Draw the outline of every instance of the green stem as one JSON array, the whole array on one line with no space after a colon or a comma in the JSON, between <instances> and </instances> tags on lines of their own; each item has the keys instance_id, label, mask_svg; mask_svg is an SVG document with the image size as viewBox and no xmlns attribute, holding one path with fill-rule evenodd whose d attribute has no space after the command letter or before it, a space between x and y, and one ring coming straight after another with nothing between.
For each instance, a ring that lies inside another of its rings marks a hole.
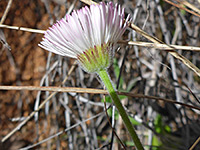
<instances>
[{"instance_id":1,"label":"green stem","mask_svg":"<svg viewBox=\"0 0 200 150\"><path fill-rule=\"evenodd\" d=\"M135 145L138 150L144 150L144 149L133 127L133 126L130 121L127 114L126 113L126 112L123 107L117 94L112 84L109 76L106 70L100 70L98 73L102 81L106 87L110 95L110 96L112 99L119 112L119 113L121 116L125 125L129 132L133 140Z\"/></svg>"}]
</instances>

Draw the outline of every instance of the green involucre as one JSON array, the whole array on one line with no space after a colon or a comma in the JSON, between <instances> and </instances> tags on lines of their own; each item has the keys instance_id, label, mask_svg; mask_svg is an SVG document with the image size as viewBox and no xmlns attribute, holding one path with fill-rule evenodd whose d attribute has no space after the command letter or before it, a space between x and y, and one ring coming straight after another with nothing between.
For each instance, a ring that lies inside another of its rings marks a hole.
<instances>
[{"instance_id":1,"label":"green involucre","mask_svg":"<svg viewBox=\"0 0 200 150\"><path fill-rule=\"evenodd\" d=\"M109 67L112 60L112 46L111 46L108 44L103 44L99 46L96 46L85 51L81 54L80 53L77 57L80 64L86 72L92 73L97 72L100 70L107 69Z\"/></svg>"}]
</instances>

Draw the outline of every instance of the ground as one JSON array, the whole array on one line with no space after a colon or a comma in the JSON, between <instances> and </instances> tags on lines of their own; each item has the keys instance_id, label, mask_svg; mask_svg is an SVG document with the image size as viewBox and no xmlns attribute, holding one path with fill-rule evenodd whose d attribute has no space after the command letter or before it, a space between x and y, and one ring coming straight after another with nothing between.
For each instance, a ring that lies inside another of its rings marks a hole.
<instances>
[{"instance_id":1,"label":"ground","mask_svg":"<svg viewBox=\"0 0 200 150\"><path fill-rule=\"evenodd\" d=\"M116 49L114 63L108 70L114 83L117 84L117 78L121 69L121 79L119 83L119 91L124 91L132 93L153 96L176 101L198 107L194 110L191 107L169 103L165 101L157 101L152 98L144 98L133 96L122 96L123 103L127 109L128 114L132 117L136 129L147 149L152 146L155 149L188 149L195 141L199 136L200 127L199 110L197 110L200 106L198 102L199 98L200 80L197 74L190 69L181 61L170 55L168 51L159 50L152 48L129 46L125 44L120 44L121 49ZM70 127L76 125L75 127L33 148L34 149L93 149L102 147L107 148L111 145L116 149L120 149L121 145L118 141L112 142L112 130L108 122L107 117L104 112L103 98L102 94L86 94L59 93L52 97L47 105L40 110L38 118L34 117L30 120L18 131L14 134L5 142L0 144L0 149L13 150L25 147L37 143ZM1 28L2 33L0 37L3 41L0 45L0 85L19 86L53 86L58 87L68 74L70 69L75 61L73 59L61 57L54 54L50 54L46 51L37 45L42 40L43 34ZM192 0L189 1L192 5L197 7L197 12L194 8L187 8L198 14L192 14L185 10L173 6L165 1L141 1L118 1L125 9L126 14L131 14L132 21L139 27L149 34L158 38L168 44L200 47L200 36L199 31L200 23L199 13L200 3ZM10 9L3 24L13 26L45 30L55 22L63 17L70 7L78 9L86 5L81 2L66 1L29 0L31 1L22 0L20 1L13 1ZM40 103L46 99L51 92L42 92L26 90L17 91L11 90L0 90L0 140L4 137L16 127L25 118L33 112L37 102ZM102 89L98 76L88 74L83 71L76 65L64 86L71 87L93 88ZM117 112L116 115L115 129L121 140L126 145L127 149L133 149L133 144ZM184 56L199 68L199 51L191 51L175 50L180 54ZM133 40L145 42L151 42L138 33L134 36L133 30L129 29L124 33L123 40ZM6 0L0 0L0 16L2 17L8 3ZM7 42L11 49L9 51L3 42ZM85 120L98 114L95 119ZM109 97L106 97L108 103L110 101ZM196 149L200 148L198 143ZM112 114L111 109L108 114ZM181 6L183 5L175 1Z\"/></svg>"}]
</instances>

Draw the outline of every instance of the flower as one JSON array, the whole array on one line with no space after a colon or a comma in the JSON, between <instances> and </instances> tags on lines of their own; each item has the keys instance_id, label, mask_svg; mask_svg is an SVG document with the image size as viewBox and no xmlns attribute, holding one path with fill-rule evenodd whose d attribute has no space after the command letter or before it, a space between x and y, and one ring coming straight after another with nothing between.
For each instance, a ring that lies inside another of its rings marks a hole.
<instances>
[{"instance_id":1,"label":"flower","mask_svg":"<svg viewBox=\"0 0 200 150\"><path fill-rule=\"evenodd\" d=\"M77 11L73 11L71 15L66 15L66 17L62 19L55 24L46 31L43 40L39 45L41 47L51 52L64 56L66 56L77 59L79 63L86 72L97 72L100 70L108 68L110 65L113 57L114 51L113 47L122 35L128 26L129 16L125 19L124 9L121 9L120 5L116 4L115 7L112 2L107 3L101 2L101 3L87 7L87 6Z\"/></svg>"}]
</instances>

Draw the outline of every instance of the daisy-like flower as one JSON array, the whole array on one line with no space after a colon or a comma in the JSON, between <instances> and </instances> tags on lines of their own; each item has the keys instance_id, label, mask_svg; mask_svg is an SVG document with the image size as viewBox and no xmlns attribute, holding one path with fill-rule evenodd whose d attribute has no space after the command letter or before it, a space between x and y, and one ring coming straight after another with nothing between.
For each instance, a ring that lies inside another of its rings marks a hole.
<instances>
[{"instance_id":1,"label":"daisy-like flower","mask_svg":"<svg viewBox=\"0 0 200 150\"><path fill-rule=\"evenodd\" d=\"M43 40L39 45L41 47L51 52L64 56L72 57L77 59L79 63L86 72L93 73L97 73L101 79L107 89L109 94L118 110L138 150L144 150L142 145L123 107L106 70L111 64L114 53L114 46L122 35L128 26L129 16L125 19L124 9L121 9L120 5L116 4L115 7L112 2L106 3L102 2L96 5L92 5L88 8L87 6L77 11L73 11L72 15L68 15L64 18L59 21L46 31Z\"/></svg>"},{"instance_id":2,"label":"daisy-like flower","mask_svg":"<svg viewBox=\"0 0 200 150\"><path fill-rule=\"evenodd\" d=\"M77 11L73 11L71 15L66 15L66 17L62 19L55 24L46 31L43 40L39 45L41 47L51 52L64 56L72 57L77 59L79 63L85 71L90 73L97 72L100 70L108 68L111 64L114 52L114 48L113 47L122 35L128 26L129 16L125 19L124 9L121 9L120 5L116 4L115 7L112 2L106 3L102 2L96 5L92 5L88 8L87 6Z\"/></svg>"}]
</instances>

